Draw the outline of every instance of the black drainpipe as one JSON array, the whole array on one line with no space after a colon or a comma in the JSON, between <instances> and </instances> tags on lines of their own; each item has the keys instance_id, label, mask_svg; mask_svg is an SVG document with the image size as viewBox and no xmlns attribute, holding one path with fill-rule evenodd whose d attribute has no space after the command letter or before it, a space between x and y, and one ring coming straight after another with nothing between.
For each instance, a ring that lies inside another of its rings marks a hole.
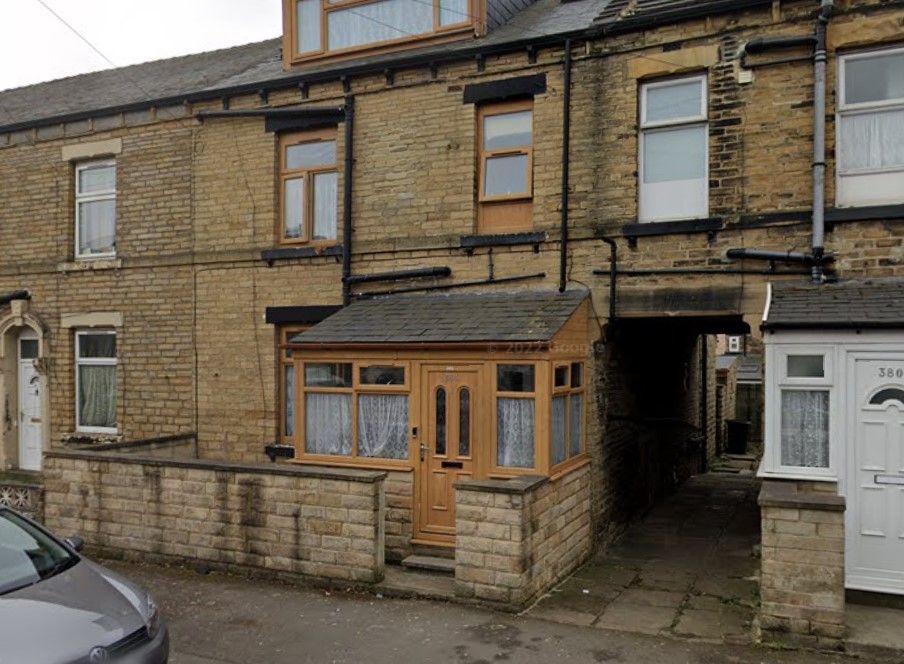
<instances>
[{"instance_id":1,"label":"black drainpipe","mask_svg":"<svg viewBox=\"0 0 904 664\"><path fill-rule=\"evenodd\" d=\"M613 239L606 237L599 238L610 247L609 286L609 328L610 332L616 321L616 303L618 266L617 259L617 244ZM594 274L599 274L603 272L594 270Z\"/></svg>"},{"instance_id":2,"label":"black drainpipe","mask_svg":"<svg viewBox=\"0 0 904 664\"><path fill-rule=\"evenodd\" d=\"M569 230L568 224L570 152L570 116L572 61L572 42L569 37L565 42L563 93L563 117L562 162L561 217L560 279L559 292L564 292L567 287L567 273Z\"/></svg>"},{"instance_id":3,"label":"black drainpipe","mask_svg":"<svg viewBox=\"0 0 904 664\"><path fill-rule=\"evenodd\" d=\"M353 146L354 105L355 100L353 95L346 96L344 109L345 113L344 157L343 228L342 285L343 304L347 306L350 302L351 255L352 251L352 201L353 185L352 181L354 153Z\"/></svg>"},{"instance_id":4,"label":"black drainpipe","mask_svg":"<svg viewBox=\"0 0 904 664\"><path fill-rule=\"evenodd\" d=\"M708 359L708 343L706 335L701 335L701 402L700 406L702 451L701 452L701 472L705 473L708 469Z\"/></svg>"}]
</instances>

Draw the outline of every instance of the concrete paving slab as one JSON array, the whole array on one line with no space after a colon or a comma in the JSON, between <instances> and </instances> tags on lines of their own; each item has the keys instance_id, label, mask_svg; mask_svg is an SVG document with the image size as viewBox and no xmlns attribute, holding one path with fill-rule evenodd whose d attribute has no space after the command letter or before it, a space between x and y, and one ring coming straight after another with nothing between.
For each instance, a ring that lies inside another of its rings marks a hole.
<instances>
[{"instance_id":1,"label":"concrete paving slab","mask_svg":"<svg viewBox=\"0 0 904 664\"><path fill-rule=\"evenodd\" d=\"M848 643L858 647L889 649L904 652L904 611L899 609L855 604L848 603L846 607L846 617L848 628Z\"/></svg>"},{"instance_id":2,"label":"concrete paving slab","mask_svg":"<svg viewBox=\"0 0 904 664\"><path fill-rule=\"evenodd\" d=\"M549 607L557 607L582 612L590 613L596 616L600 615L609 604L624 591L624 587L572 578L551 591L542 601L542 605Z\"/></svg>"},{"instance_id":3,"label":"concrete paving slab","mask_svg":"<svg viewBox=\"0 0 904 664\"><path fill-rule=\"evenodd\" d=\"M687 604L688 608L693 609L719 612L721 604L720 599L716 597L697 595L691 595Z\"/></svg>"},{"instance_id":4,"label":"concrete paving slab","mask_svg":"<svg viewBox=\"0 0 904 664\"><path fill-rule=\"evenodd\" d=\"M667 591L638 588L630 588L623 593L610 604L609 610L614 610L619 607L627 605L635 605L667 608L677 611L678 607L683 603L685 596L683 593Z\"/></svg>"},{"instance_id":5,"label":"concrete paving slab","mask_svg":"<svg viewBox=\"0 0 904 664\"><path fill-rule=\"evenodd\" d=\"M612 606L601 616L594 626L601 629L606 629L636 633L655 635L659 634L670 629L676 614L673 609L643 605L623 604L617 607Z\"/></svg>"},{"instance_id":6,"label":"concrete paving slab","mask_svg":"<svg viewBox=\"0 0 904 664\"><path fill-rule=\"evenodd\" d=\"M718 612L695 609L687 609L682 612L674 629L676 634L690 638L710 640L716 642L721 641L722 635Z\"/></svg>"},{"instance_id":7,"label":"concrete paving slab","mask_svg":"<svg viewBox=\"0 0 904 664\"><path fill-rule=\"evenodd\" d=\"M592 561L575 572L573 578L625 587L634 583L638 576L638 568L630 567L611 560L604 561Z\"/></svg>"},{"instance_id":8,"label":"concrete paving slab","mask_svg":"<svg viewBox=\"0 0 904 664\"><path fill-rule=\"evenodd\" d=\"M574 610L563 606L559 606L543 601L530 611L531 617L558 623L580 626L591 626L598 616L598 613L591 613Z\"/></svg>"}]
</instances>

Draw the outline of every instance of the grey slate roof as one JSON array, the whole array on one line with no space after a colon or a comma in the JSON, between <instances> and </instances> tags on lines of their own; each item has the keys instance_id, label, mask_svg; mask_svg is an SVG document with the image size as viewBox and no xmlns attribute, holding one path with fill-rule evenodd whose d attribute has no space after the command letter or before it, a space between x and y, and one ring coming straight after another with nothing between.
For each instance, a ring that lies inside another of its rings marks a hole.
<instances>
[{"instance_id":1,"label":"grey slate roof","mask_svg":"<svg viewBox=\"0 0 904 664\"><path fill-rule=\"evenodd\" d=\"M553 291L534 291L406 295L382 297L354 302L317 325L291 338L291 343L336 344L366 343L371 344L487 342L539 342L551 340L589 294L586 290L573 290L560 293Z\"/></svg>"},{"instance_id":2,"label":"grey slate roof","mask_svg":"<svg viewBox=\"0 0 904 664\"><path fill-rule=\"evenodd\" d=\"M770 304L766 319L762 324L763 329L845 329L868 328L904 328L904 278L850 280L833 284L815 285L807 283L782 282L773 284Z\"/></svg>"},{"instance_id":3,"label":"grey slate roof","mask_svg":"<svg viewBox=\"0 0 904 664\"><path fill-rule=\"evenodd\" d=\"M418 55L442 54L578 32L592 27L596 18L611 0L574 0L564 3L559 0L538 0L514 16L505 23L482 37L386 54L311 65L288 72L282 71L281 38L231 48L102 71L0 92L0 128L89 112L141 104L159 100L177 101L190 96L216 96L216 91L243 86L268 85L297 80L301 77L335 72L337 76L344 70L365 64L389 66L393 61Z\"/></svg>"},{"instance_id":4,"label":"grey slate roof","mask_svg":"<svg viewBox=\"0 0 904 664\"><path fill-rule=\"evenodd\" d=\"M707 15L741 10L762 5L767 6L772 4L771 0L613 0L598 16L598 22L604 25L609 32L623 32Z\"/></svg>"}]
</instances>

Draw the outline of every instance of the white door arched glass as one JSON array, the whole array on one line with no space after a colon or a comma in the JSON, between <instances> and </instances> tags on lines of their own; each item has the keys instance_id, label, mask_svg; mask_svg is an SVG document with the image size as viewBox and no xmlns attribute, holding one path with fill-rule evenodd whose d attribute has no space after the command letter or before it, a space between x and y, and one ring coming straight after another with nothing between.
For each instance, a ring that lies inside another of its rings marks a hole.
<instances>
[{"instance_id":1,"label":"white door arched glass","mask_svg":"<svg viewBox=\"0 0 904 664\"><path fill-rule=\"evenodd\" d=\"M33 331L27 330L20 335L18 343L18 419L19 441L19 468L23 470L40 471L42 467L42 445L43 433L42 402L42 378L37 370L36 361L39 355L39 339Z\"/></svg>"},{"instance_id":2,"label":"white door arched glass","mask_svg":"<svg viewBox=\"0 0 904 664\"><path fill-rule=\"evenodd\" d=\"M849 453L850 485L848 492L847 527L847 583L849 587L877 592L904 594L904 356L897 355L884 359L859 359L856 363L856 433Z\"/></svg>"}]
</instances>

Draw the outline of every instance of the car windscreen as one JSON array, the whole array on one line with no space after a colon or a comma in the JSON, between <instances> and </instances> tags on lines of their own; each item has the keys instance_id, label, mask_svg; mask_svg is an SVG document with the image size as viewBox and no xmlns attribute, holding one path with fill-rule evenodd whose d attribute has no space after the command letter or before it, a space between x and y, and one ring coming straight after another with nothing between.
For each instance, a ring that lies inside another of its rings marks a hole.
<instances>
[{"instance_id":1,"label":"car windscreen","mask_svg":"<svg viewBox=\"0 0 904 664\"><path fill-rule=\"evenodd\" d=\"M8 511L0 510L0 595L27 586L54 575L74 564L78 559L67 551L64 547L27 521Z\"/></svg>"}]
</instances>

